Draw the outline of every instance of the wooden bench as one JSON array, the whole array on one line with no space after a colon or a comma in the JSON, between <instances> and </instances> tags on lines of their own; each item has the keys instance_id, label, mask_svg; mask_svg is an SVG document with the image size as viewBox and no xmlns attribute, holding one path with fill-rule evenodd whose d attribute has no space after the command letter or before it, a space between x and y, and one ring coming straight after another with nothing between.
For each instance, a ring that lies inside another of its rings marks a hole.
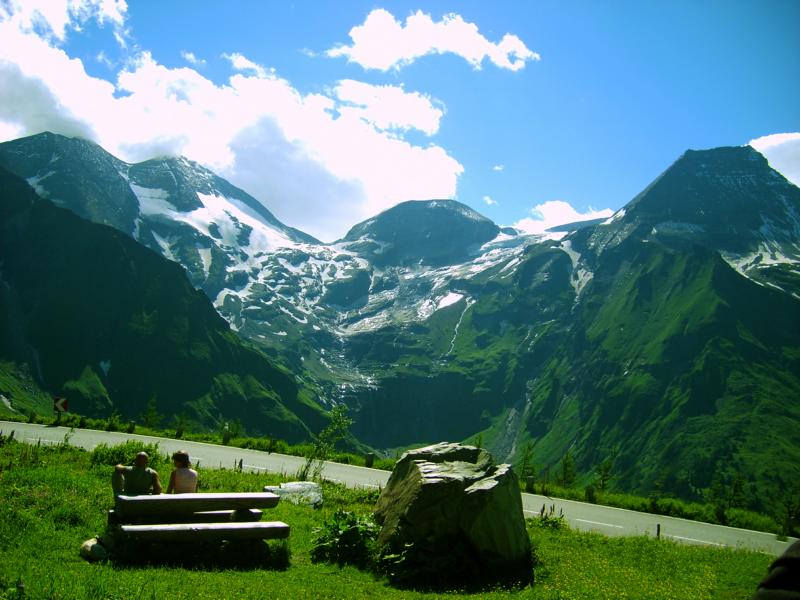
<instances>
[{"instance_id":1,"label":"wooden bench","mask_svg":"<svg viewBox=\"0 0 800 600\"><path fill-rule=\"evenodd\" d=\"M276 507L280 497L271 493L193 493L169 495L116 496L115 510L109 512L109 525L113 526L125 540L149 542L182 542L220 540L259 540L288 538L290 531L289 525L279 521L261 522L262 509Z\"/></svg>"}]
</instances>

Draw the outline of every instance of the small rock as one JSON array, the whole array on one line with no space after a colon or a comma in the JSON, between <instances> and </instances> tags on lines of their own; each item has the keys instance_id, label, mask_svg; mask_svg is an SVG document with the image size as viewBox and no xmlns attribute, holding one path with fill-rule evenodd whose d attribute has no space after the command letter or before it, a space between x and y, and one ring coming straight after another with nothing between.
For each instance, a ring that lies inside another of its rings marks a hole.
<instances>
[{"instance_id":1,"label":"small rock","mask_svg":"<svg viewBox=\"0 0 800 600\"><path fill-rule=\"evenodd\" d=\"M83 543L80 550L80 553L83 558L91 562L104 561L108 559L108 553L106 549L99 541L96 537L88 540Z\"/></svg>"},{"instance_id":2,"label":"small rock","mask_svg":"<svg viewBox=\"0 0 800 600\"><path fill-rule=\"evenodd\" d=\"M274 493L294 504L301 505L307 505L317 509L321 507L323 503L322 488L317 482L291 482L283 483L278 486L265 486L263 491Z\"/></svg>"}]
</instances>

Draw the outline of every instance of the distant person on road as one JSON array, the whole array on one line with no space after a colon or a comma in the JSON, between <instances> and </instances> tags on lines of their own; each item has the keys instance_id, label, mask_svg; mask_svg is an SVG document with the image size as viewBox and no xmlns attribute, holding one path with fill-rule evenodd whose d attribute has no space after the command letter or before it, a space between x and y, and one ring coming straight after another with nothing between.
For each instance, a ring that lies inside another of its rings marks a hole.
<instances>
[{"instance_id":1,"label":"distant person on road","mask_svg":"<svg viewBox=\"0 0 800 600\"><path fill-rule=\"evenodd\" d=\"M181 450L174 453L172 457L173 463L175 467L171 474L167 490L167 494L178 493L196 493L198 473L192 469L189 454L185 451Z\"/></svg>"},{"instance_id":2,"label":"distant person on road","mask_svg":"<svg viewBox=\"0 0 800 600\"><path fill-rule=\"evenodd\" d=\"M135 457L133 466L116 465L112 478L112 486L115 494L135 495L162 494L162 488L157 471L148 467L149 457L146 452L139 452Z\"/></svg>"}]
</instances>

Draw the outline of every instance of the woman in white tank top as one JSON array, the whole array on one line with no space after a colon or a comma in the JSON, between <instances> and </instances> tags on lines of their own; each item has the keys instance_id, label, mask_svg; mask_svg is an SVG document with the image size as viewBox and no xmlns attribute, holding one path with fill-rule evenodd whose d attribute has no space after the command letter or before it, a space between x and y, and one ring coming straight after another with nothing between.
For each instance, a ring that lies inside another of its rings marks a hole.
<instances>
[{"instance_id":1,"label":"woman in white tank top","mask_svg":"<svg viewBox=\"0 0 800 600\"><path fill-rule=\"evenodd\" d=\"M197 484L197 472L192 469L188 453L181 450L173 454L172 458L175 468L171 474L167 490L167 494L174 493L192 493L196 492Z\"/></svg>"}]
</instances>

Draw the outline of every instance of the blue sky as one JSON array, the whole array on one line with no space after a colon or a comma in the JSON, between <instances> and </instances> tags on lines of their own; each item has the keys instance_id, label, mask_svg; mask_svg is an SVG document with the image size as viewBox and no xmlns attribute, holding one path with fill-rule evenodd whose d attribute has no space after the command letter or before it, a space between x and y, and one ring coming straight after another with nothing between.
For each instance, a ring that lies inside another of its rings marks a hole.
<instances>
[{"instance_id":1,"label":"blue sky","mask_svg":"<svg viewBox=\"0 0 800 600\"><path fill-rule=\"evenodd\" d=\"M72 11L57 0L33 0L0 8L0 138L9 139L47 129L93 139L124 160L135 161L163 154L182 154L205 164L253 194L285 222L328 241L343 235L349 226L402 200L453 196L501 224L517 224L531 231L582 215L608 214L627 202L687 149L746 144L757 137L800 132L800 3L794 1L544 2L138 2L128 5L118 0L80 0ZM797 134L764 144L781 155L787 176L799 159Z\"/></svg>"}]
</instances>

